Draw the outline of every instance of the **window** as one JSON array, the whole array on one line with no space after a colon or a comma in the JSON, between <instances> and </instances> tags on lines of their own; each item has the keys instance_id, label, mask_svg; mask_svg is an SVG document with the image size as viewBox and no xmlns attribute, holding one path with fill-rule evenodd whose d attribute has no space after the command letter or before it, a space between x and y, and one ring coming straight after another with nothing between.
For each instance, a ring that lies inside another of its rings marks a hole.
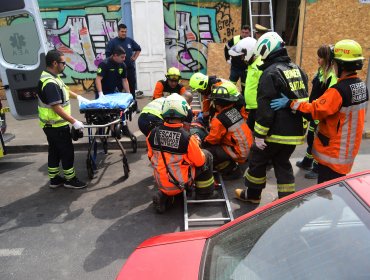
<instances>
[{"instance_id":1,"label":"window","mask_svg":"<svg viewBox=\"0 0 370 280\"><path fill-rule=\"evenodd\" d=\"M38 33L35 23L31 15L26 14L7 17L0 17L0 45L3 58L6 62L11 64L32 65L36 65L39 59L38 52L40 48L40 45Z\"/></svg>"},{"instance_id":2,"label":"window","mask_svg":"<svg viewBox=\"0 0 370 280\"><path fill-rule=\"evenodd\" d=\"M283 204L249 219L226 231L219 234L211 239L207 250L204 271L204 279L227 280L264 279L370 279L370 268L368 264L370 257L370 244L369 213L351 193L342 185L336 185Z\"/></svg>"}]
</instances>

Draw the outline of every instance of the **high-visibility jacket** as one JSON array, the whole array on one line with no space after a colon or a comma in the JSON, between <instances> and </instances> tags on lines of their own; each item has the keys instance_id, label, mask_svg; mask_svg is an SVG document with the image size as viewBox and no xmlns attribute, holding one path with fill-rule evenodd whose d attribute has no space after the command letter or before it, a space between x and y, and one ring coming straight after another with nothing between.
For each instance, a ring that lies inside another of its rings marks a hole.
<instances>
[{"instance_id":1,"label":"high-visibility jacket","mask_svg":"<svg viewBox=\"0 0 370 280\"><path fill-rule=\"evenodd\" d=\"M342 174L346 174L350 172L355 158L359 150L363 132L367 102L369 98L368 91L364 82L355 75L339 79L337 84L328 89L322 96L310 103L293 101L290 105L292 109L311 114L313 118L319 120L317 135L314 140L312 153L315 159L321 164L327 166L336 172Z\"/></svg>"},{"instance_id":2,"label":"high-visibility jacket","mask_svg":"<svg viewBox=\"0 0 370 280\"><path fill-rule=\"evenodd\" d=\"M235 161L239 163L244 163L248 156L250 148L253 142L253 138L252 133L246 123L244 119L238 110L231 105L226 107L220 112L216 114L214 118L212 118L210 125L210 132L207 136L204 141L213 145L221 145L225 152Z\"/></svg>"},{"instance_id":3,"label":"high-visibility jacket","mask_svg":"<svg viewBox=\"0 0 370 280\"><path fill-rule=\"evenodd\" d=\"M286 49L281 49L270 55L258 69L264 70L259 81L258 89L256 119L254 129L254 136L260 138L265 138L265 142L271 142L288 145L296 145L303 144L308 124L301 114L292 111L288 108L275 111L269 106L272 99L280 98L282 93L292 100L303 100L308 101L307 84L307 75L296 64L292 63L287 53Z\"/></svg>"},{"instance_id":4,"label":"high-visibility jacket","mask_svg":"<svg viewBox=\"0 0 370 280\"><path fill-rule=\"evenodd\" d=\"M178 83L175 88L171 88L168 83L167 80L161 80L157 81L153 94L153 99L156 99L162 97L166 97L173 93L177 93L181 95L185 93L186 89L181 83Z\"/></svg>"},{"instance_id":5,"label":"high-visibility jacket","mask_svg":"<svg viewBox=\"0 0 370 280\"><path fill-rule=\"evenodd\" d=\"M245 85L244 96L246 105L246 109L256 109L257 107L257 91L259 80L263 72L257 67L263 64L261 57L262 56L258 56L253 63L248 66L248 73L246 78Z\"/></svg>"},{"instance_id":6,"label":"high-visibility jacket","mask_svg":"<svg viewBox=\"0 0 370 280\"><path fill-rule=\"evenodd\" d=\"M162 114L162 107L165 100L165 97L161 97L156 99L155 99L149 103L142 109L141 113L148 113L156 116L161 119L163 119Z\"/></svg>"},{"instance_id":7,"label":"high-visibility jacket","mask_svg":"<svg viewBox=\"0 0 370 280\"><path fill-rule=\"evenodd\" d=\"M55 127L59 127L64 126L69 124L69 122L65 120L61 117L54 111L50 105L43 103L38 95L38 110L39 118L40 122L39 123L42 128L46 126ZM53 83L60 87L63 93L62 102L61 106L68 115L71 115L71 110L69 96L69 92L68 88L64 83L60 77L56 77L49 73L45 71L43 71L40 77L41 84L40 93L38 94L42 94L42 91L48 83Z\"/></svg>"},{"instance_id":8,"label":"high-visibility jacket","mask_svg":"<svg viewBox=\"0 0 370 280\"><path fill-rule=\"evenodd\" d=\"M318 71L315 75L312 81L312 88L311 93L309 97L309 102L311 102L316 99L320 97L326 90L332 86L337 83L337 78L334 71L330 70L326 78L324 75L322 68L320 67Z\"/></svg>"},{"instance_id":9,"label":"high-visibility jacket","mask_svg":"<svg viewBox=\"0 0 370 280\"><path fill-rule=\"evenodd\" d=\"M191 182L195 177L195 167L199 167L205 165L205 155L201 150L198 142L195 137L191 135L183 128L183 124L170 124L165 122L164 124L153 129L146 140L148 148L148 156L154 169L154 174L157 184L161 191L170 196L176 195L182 191L173 182L173 180L167 171L161 151L162 148L166 163L169 170L179 183L185 185ZM158 136L160 137L161 148L158 142Z\"/></svg>"}]
</instances>

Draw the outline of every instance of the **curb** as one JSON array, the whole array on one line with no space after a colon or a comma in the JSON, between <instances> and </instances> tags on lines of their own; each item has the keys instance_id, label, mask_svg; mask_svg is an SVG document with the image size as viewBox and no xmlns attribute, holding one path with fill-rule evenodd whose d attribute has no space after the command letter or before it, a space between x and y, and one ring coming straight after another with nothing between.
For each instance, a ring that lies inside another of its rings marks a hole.
<instances>
[{"instance_id":1,"label":"curb","mask_svg":"<svg viewBox=\"0 0 370 280\"><path fill-rule=\"evenodd\" d=\"M18 145L14 146L10 145L6 145L6 150L7 154L29 153L42 152L47 152L48 150L48 145L46 144L31 144L29 145ZM86 143L81 143L75 142L73 143L74 147L74 151L88 151L89 144L85 142ZM132 152L132 145L131 141L127 140L129 141L120 141L120 142L126 151L127 152ZM115 142L108 142L108 150L120 150L119 145ZM140 149L145 149L146 147L146 142L144 141L137 141L137 148ZM101 143L99 141L98 144L98 149L102 149Z\"/></svg>"}]
</instances>

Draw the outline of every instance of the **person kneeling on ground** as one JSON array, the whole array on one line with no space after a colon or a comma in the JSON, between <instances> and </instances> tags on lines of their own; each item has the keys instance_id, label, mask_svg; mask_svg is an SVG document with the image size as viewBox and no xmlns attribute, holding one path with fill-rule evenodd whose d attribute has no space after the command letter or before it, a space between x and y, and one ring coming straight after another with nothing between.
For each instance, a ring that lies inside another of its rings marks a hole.
<instances>
[{"instance_id":1,"label":"person kneeling on ground","mask_svg":"<svg viewBox=\"0 0 370 280\"><path fill-rule=\"evenodd\" d=\"M230 82L224 82L213 90L211 95L211 99L216 112L210 123L210 131L208 135L204 140L203 147L211 152L214 158L214 162L215 168L219 170L225 180L229 180L236 179L242 175L241 170L238 164L246 162L250 148L253 142L253 137L251 132L241 114L234 104L239 100L240 94L234 84Z\"/></svg>"},{"instance_id":2,"label":"person kneeling on ground","mask_svg":"<svg viewBox=\"0 0 370 280\"><path fill-rule=\"evenodd\" d=\"M153 94L153 99L156 99L162 97L166 97L173 93L177 93L181 95L185 94L186 88L180 83L181 75L180 70L175 67L170 67L172 68L169 68L165 76L166 76L166 80L161 80L157 81Z\"/></svg>"},{"instance_id":3,"label":"person kneeling on ground","mask_svg":"<svg viewBox=\"0 0 370 280\"><path fill-rule=\"evenodd\" d=\"M164 213L171 198L180 193L186 188L188 188L195 184L195 191L196 199L206 199L212 196L214 191L213 162L212 156L208 151L202 150L196 137L192 135L183 128L183 122L188 115L188 105L184 98L175 93L167 97L163 105L162 112L162 116L165 122L152 130L147 138L148 156L154 169L154 176L159 190L153 195L153 205L158 213Z\"/></svg>"}]
</instances>

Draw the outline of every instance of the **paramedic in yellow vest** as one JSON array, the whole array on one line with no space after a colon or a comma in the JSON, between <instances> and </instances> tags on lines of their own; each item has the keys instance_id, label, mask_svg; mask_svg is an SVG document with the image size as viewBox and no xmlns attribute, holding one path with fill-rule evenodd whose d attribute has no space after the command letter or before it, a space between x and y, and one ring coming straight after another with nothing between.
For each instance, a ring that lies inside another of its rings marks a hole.
<instances>
[{"instance_id":1,"label":"paramedic in yellow vest","mask_svg":"<svg viewBox=\"0 0 370 280\"><path fill-rule=\"evenodd\" d=\"M77 189L86 187L86 183L79 180L76 176L74 166L74 148L72 142L69 124L72 124L76 130L80 130L84 128L84 124L71 116L71 110L69 96L80 100L85 99L70 91L59 76L64 70L66 66L65 56L62 52L55 50L50 50L46 56L46 70L42 72L38 86L39 90L38 99L38 110L40 125L46 135L49 146L48 153L48 173L50 180L50 188L54 189L59 187L72 188ZM62 162L64 177L59 175L59 163Z\"/></svg>"},{"instance_id":2,"label":"paramedic in yellow vest","mask_svg":"<svg viewBox=\"0 0 370 280\"><path fill-rule=\"evenodd\" d=\"M235 36L227 42L227 43L224 48L224 55L227 62L231 64L229 80L235 84L236 84L240 77L241 81L242 92L244 92L244 84L246 77L246 71L247 67L242 58L242 56L230 56L229 54L229 50L241 40L252 35L251 34L250 26L246 25L241 26L241 31L240 35Z\"/></svg>"}]
</instances>

